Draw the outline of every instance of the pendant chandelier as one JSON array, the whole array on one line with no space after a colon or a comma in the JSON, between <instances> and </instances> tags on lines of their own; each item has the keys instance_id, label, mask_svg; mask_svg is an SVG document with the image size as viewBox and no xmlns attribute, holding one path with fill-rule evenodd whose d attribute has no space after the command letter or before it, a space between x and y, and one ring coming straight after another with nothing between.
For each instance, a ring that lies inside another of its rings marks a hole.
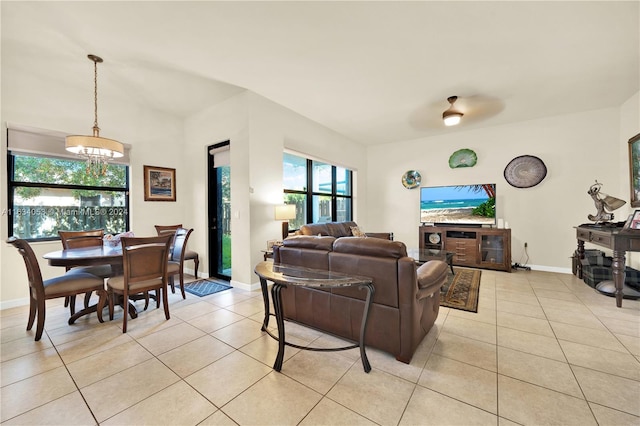
<instances>
[{"instance_id":1,"label":"pendant chandelier","mask_svg":"<svg viewBox=\"0 0 640 426\"><path fill-rule=\"evenodd\" d=\"M97 63L102 63L103 59L90 53L88 57L94 64L94 119L93 132L92 136L72 135L66 137L65 146L66 150L75 154L79 157L87 161L86 171L87 175L102 176L106 175L108 162L115 158L121 158L124 154L124 145L116 140L100 137L99 133L97 109Z\"/></svg>"}]
</instances>

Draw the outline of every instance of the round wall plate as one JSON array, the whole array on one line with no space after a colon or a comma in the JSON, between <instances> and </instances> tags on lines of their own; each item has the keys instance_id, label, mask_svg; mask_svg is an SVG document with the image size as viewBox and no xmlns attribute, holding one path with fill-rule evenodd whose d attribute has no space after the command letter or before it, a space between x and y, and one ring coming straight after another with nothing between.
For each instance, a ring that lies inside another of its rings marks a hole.
<instances>
[{"instance_id":1,"label":"round wall plate","mask_svg":"<svg viewBox=\"0 0 640 426\"><path fill-rule=\"evenodd\" d=\"M414 170L406 171L402 177L402 183L404 187L408 189L412 189L420 186L421 180L421 176L419 172Z\"/></svg>"},{"instance_id":2,"label":"round wall plate","mask_svg":"<svg viewBox=\"0 0 640 426\"><path fill-rule=\"evenodd\" d=\"M473 150L469 149L460 149L452 154L449 159L449 168L473 167L477 161L477 155Z\"/></svg>"},{"instance_id":3,"label":"round wall plate","mask_svg":"<svg viewBox=\"0 0 640 426\"><path fill-rule=\"evenodd\" d=\"M547 169L543 161L537 157L529 155L522 155L515 158L509 162L504 171L504 177L509 184L517 188L527 188L535 186L541 182L545 177L547 173Z\"/></svg>"},{"instance_id":4,"label":"round wall plate","mask_svg":"<svg viewBox=\"0 0 640 426\"><path fill-rule=\"evenodd\" d=\"M436 233L431 233L428 238L430 243L434 244L438 244L440 242L441 238L440 239L440 234Z\"/></svg>"}]
</instances>

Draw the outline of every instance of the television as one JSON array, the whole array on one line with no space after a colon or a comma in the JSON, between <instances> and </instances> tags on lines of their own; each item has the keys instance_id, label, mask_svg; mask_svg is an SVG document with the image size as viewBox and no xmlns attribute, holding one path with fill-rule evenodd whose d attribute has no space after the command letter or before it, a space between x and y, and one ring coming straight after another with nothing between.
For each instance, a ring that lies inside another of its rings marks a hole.
<instances>
[{"instance_id":1,"label":"television","mask_svg":"<svg viewBox=\"0 0 640 426\"><path fill-rule=\"evenodd\" d=\"M460 185L425 187L420 187L420 222L425 223L479 226L484 225L496 225L495 207L496 189L496 184L475 184L473 185Z\"/></svg>"}]
</instances>

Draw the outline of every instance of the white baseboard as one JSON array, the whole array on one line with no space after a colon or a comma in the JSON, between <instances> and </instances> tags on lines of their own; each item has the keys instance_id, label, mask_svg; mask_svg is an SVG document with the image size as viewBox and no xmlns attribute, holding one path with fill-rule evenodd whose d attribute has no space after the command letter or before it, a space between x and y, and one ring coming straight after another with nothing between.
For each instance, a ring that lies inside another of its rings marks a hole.
<instances>
[{"instance_id":1,"label":"white baseboard","mask_svg":"<svg viewBox=\"0 0 640 426\"><path fill-rule=\"evenodd\" d=\"M8 309L21 306L25 306L29 305L29 299L27 296L26 298L16 299L0 302L0 310Z\"/></svg>"}]
</instances>

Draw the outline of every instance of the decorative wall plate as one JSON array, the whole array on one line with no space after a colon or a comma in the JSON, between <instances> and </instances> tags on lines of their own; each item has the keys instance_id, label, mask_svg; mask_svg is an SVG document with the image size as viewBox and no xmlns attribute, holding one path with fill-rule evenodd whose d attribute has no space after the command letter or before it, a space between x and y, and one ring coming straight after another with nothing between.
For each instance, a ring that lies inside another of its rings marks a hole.
<instances>
[{"instance_id":1,"label":"decorative wall plate","mask_svg":"<svg viewBox=\"0 0 640 426\"><path fill-rule=\"evenodd\" d=\"M473 150L469 149L460 149L452 154L449 159L449 168L473 167L477 161L477 155Z\"/></svg>"},{"instance_id":2,"label":"decorative wall plate","mask_svg":"<svg viewBox=\"0 0 640 426\"><path fill-rule=\"evenodd\" d=\"M430 243L435 244L441 243L440 242L441 238L439 233L431 233L428 238Z\"/></svg>"},{"instance_id":3,"label":"decorative wall plate","mask_svg":"<svg viewBox=\"0 0 640 426\"><path fill-rule=\"evenodd\" d=\"M412 189L420 186L421 180L421 176L419 172L414 170L408 170L402 177L402 183L405 188Z\"/></svg>"},{"instance_id":4,"label":"decorative wall plate","mask_svg":"<svg viewBox=\"0 0 640 426\"><path fill-rule=\"evenodd\" d=\"M543 161L537 157L529 155L522 155L511 160L504 170L504 177L509 184L517 188L527 188L535 186L541 182L545 177L547 173L547 169Z\"/></svg>"}]
</instances>

